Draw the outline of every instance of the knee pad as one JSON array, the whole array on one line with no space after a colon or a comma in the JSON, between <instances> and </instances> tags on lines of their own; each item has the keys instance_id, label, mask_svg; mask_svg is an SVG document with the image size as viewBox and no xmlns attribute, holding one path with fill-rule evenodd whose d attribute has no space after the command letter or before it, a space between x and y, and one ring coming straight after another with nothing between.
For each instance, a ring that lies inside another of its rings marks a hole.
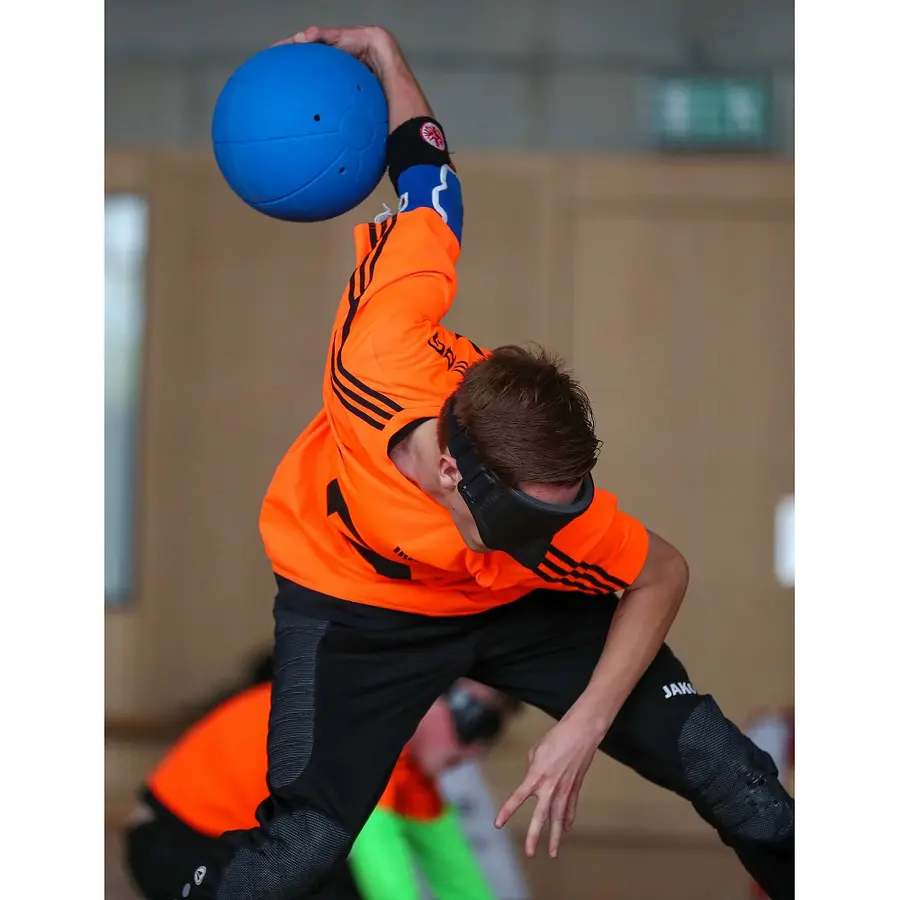
<instances>
[{"instance_id":1,"label":"knee pad","mask_svg":"<svg viewBox=\"0 0 900 900\"><path fill-rule=\"evenodd\" d=\"M348 855L352 843L349 834L336 823L316 810L305 808L282 814L269 822L268 831L272 839L266 842L263 857L258 846L254 851L244 846L235 854L225 870L217 896L218 900L247 900L247 898L264 896L270 900L292 900L298 896L304 896L318 885L330 870Z\"/></svg>"},{"instance_id":2,"label":"knee pad","mask_svg":"<svg viewBox=\"0 0 900 900\"><path fill-rule=\"evenodd\" d=\"M701 699L683 725L678 740L679 755L689 797L701 813L723 836L753 841L776 842L788 837L794 829L794 803L777 778L777 768L770 756L759 748L725 717L712 697L706 696Z\"/></svg>"}]
</instances>

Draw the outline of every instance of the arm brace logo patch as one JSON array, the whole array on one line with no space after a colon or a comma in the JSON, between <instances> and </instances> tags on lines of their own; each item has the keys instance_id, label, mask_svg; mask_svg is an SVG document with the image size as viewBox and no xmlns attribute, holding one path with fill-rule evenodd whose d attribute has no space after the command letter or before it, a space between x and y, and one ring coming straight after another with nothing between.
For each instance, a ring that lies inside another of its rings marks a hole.
<instances>
[{"instance_id":1,"label":"arm brace logo patch","mask_svg":"<svg viewBox=\"0 0 900 900\"><path fill-rule=\"evenodd\" d=\"M437 149L441 151L446 151L446 142L441 129L434 122L424 122L420 128L420 135L423 140Z\"/></svg>"}]
</instances>

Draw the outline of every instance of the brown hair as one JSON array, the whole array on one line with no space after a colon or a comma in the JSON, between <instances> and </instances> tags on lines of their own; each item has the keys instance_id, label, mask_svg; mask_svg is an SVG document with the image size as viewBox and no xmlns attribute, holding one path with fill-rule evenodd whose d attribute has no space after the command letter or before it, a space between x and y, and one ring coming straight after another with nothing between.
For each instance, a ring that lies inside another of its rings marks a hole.
<instances>
[{"instance_id":1,"label":"brown hair","mask_svg":"<svg viewBox=\"0 0 900 900\"><path fill-rule=\"evenodd\" d=\"M576 484L595 466L601 442L595 437L593 415L589 399L580 384L564 369L561 361L542 348L527 349L519 346L503 346L469 368L452 396L457 420L465 427L481 461L509 486L517 486L525 482L563 485ZM440 416L439 435L442 451L448 447L450 434L448 397Z\"/></svg>"}]
</instances>

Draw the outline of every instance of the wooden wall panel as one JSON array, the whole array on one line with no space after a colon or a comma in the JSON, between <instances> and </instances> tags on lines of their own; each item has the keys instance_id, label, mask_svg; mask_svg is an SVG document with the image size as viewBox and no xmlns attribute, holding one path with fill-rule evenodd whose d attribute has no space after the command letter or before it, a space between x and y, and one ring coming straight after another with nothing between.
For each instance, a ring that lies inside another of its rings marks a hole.
<instances>
[{"instance_id":1,"label":"wooden wall panel","mask_svg":"<svg viewBox=\"0 0 900 900\"><path fill-rule=\"evenodd\" d=\"M576 321L573 362L593 400L605 445L597 475L619 493L624 505L682 548L692 566L692 588L672 636L700 687L714 690L735 717L744 717L758 704L789 702L792 696L792 592L778 586L773 575L773 514L778 497L793 491L793 327L793 230L790 205L784 201L780 209L759 209L752 200L749 209L737 201L728 215L676 207L668 214L640 208L580 212L574 253Z\"/></svg>"},{"instance_id":2,"label":"wooden wall panel","mask_svg":"<svg viewBox=\"0 0 900 900\"><path fill-rule=\"evenodd\" d=\"M142 598L153 613L148 647L157 662L146 688L154 706L163 708L208 688L211 680L228 676L240 654L270 639L271 577L258 536L257 517L262 496L281 455L315 412L319 402L327 337L343 281L353 266L352 245L346 222L296 227L270 220L244 207L228 192L217 172L203 159L169 156L156 161L152 193L152 240L154 249L150 285L154 309L148 341L148 393L155 398L146 427L146 510L144 526Z\"/></svg>"},{"instance_id":3,"label":"wooden wall panel","mask_svg":"<svg viewBox=\"0 0 900 900\"><path fill-rule=\"evenodd\" d=\"M490 158L459 162L466 208L462 254L460 258L458 299L445 320L449 328L465 334L484 347L529 341L553 343L559 339L552 322L553 281L555 260L553 234L559 223L554 193L554 163L552 159L527 157Z\"/></svg>"}]
</instances>

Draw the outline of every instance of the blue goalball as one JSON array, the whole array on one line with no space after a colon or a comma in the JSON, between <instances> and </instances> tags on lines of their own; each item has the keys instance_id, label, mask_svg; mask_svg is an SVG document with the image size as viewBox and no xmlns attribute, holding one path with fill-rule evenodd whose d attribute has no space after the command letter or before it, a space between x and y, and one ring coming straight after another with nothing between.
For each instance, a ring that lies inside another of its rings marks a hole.
<instances>
[{"instance_id":1,"label":"blue goalball","mask_svg":"<svg viewBox=\"0 0 900 900\"><path fill-rule=\"evenodd\" d=\"M388 129L388 105L379 81L366 66L344 51L322 44L289 44L268 48L246 61L232 74L219 95L212 119L212 138L215 157L223 177L235 194L252 208L274 218L298 223L328 220L354 208L370 195L385 173Z\"/></svg>"}]
</instances>

